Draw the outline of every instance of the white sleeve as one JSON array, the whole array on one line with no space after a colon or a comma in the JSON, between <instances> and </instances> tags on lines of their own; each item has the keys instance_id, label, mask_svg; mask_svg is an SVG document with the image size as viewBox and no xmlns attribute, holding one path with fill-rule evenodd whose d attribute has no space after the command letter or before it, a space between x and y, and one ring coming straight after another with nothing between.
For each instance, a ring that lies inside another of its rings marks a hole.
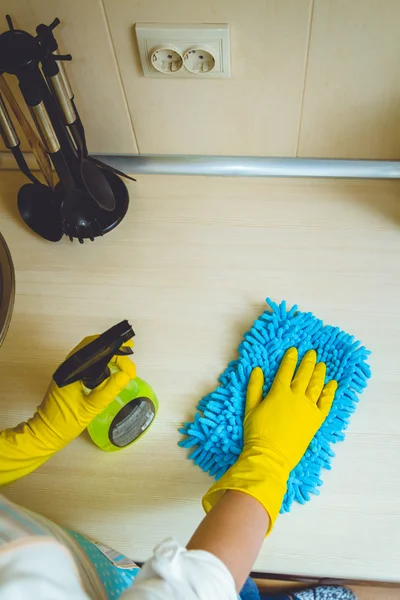
<instances>
[{"instance_id":1,"label":"white sleeve","mask_svg":"<svg viewBox=\"0 0 400 600\"><path fill-rule=\"evenodd\" d=\"M153 557L145 564L136 578L132 587L126 591L121 600L237 600L238 596L232 575L220 559L205 551L195 550L189 551L182 547L173 538L163 542L155 549Z\"/></svg>"},{"instance_id":2,"label":"white sleeve","mask_svg":"<svg viewBox=\"0 0 400 600\"><path fill-rule=\"evenodd\" d=\"M19 600L23 598L33 598L39 600L90 600L81 587L77 570L69 551L53 538L31 536L31 538L11 542L0 549L0 600Z\"/></svg>"}]
</instances>

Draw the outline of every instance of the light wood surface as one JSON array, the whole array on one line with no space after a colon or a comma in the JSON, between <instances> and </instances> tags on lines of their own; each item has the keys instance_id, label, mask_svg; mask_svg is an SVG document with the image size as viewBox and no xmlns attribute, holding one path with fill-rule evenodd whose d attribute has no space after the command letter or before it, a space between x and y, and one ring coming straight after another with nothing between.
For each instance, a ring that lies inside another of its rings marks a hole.
<instances>
[{"instance_id":1,"label":"light wood surface","mask_svg":"<svg viewBox=\"0 0 400 600\"><path fill-rule=\"evenodd\" d=\"M271 573L375 580L400 581L398 562L400 554L400 437L399 368L400 308L400 184L396 182L369 182L143 177L130 187L131 205L126 219L115 231L92 243L46 243L28 230L16 211L16 193L23 180L17 173L0 174L0 228L9 245L15 263L17 286L15 310L9 333L0 353L0 425L10 426L31 415L42 396L55 367L83 336L101 331L127 317L136 331L135 359L139 375L150 382L160 398L160 413L152 429L137 445L115 454L102 453L83 435L35 473L5 489L8 497L61 523L108 543L140 561L148 557L155 544L170 535L185 543L202 517L200 499L212 480L186 459L185 451L177 446L179 424L192 416L198 399L215 387L217 377L233 357L244 332L264 308L264 296L287 300L354 334L371 349L373 378L353 417L345 443L338 445L332 472L325 472L321 496L279 518L274 532L266 542L254 569Z\"/></svg>"}]
</instances>

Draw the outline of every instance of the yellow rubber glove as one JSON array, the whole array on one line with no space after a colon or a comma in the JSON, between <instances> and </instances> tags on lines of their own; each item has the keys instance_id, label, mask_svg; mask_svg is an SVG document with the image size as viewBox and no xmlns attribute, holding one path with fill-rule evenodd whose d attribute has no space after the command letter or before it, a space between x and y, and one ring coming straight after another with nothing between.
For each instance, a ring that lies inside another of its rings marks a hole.
<instances>
[{"instance_id":1,"label":"yellow rubber glove","mask_svg":"<svg viewBox=\"0 0 400 600\"><path fill-rule=\"evenodd\" d=\"M20 478L33 471L80 434L95 417L121 392L131 379L136 377L136 367L127 356L116 356L111 362L117 365L120 370L112 375L86 396L82 385L79 381L62 388L58 387L53 379L42 402L33 417L14 428L0 431L0 485L4 485ZM96 336L86 337L71 353L71 354L91 342ZM123 345L133 346L130 341Z\"/></svg>"},{"instance_id":2,"label":"yellow rubber glove","mask_svg":"<svg viewBox=\"0 0 400 600\"><path fill-rule=\"evenodd\" d=\"M243 450L236 463L211 488L203 498L203 506L206 512L210 511L227 489L241 491L254 497L263 505L270 518L270 532L278 514L286 491L289 474L301 459L309 444L329 413L337 387L337 382L333 380L324 386L326 367L325 363L316 363L316 353L313 349L306 353L295 375L298 358L297 348L290 348L285 354L270 390L265 399L261 399L264 380L262 369L258 367L252 371L247 390L244 424L244 445Z\"/></svg>"}]
</instances>

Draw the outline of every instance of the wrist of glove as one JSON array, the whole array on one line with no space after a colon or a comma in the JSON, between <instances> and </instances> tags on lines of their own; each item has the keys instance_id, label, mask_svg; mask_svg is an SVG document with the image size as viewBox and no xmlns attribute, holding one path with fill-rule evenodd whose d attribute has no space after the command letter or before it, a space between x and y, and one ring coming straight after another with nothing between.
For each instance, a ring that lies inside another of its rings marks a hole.
<instances>
[{"instance_id":1,"label":"wrist of glove","mask_svg":"<svg viewBox=\"0 0 400 600\"><path fill-rule=\"evenodd\" d=\"M210 489L203 498L203 507L207 513L211 509L228 489L250 494L262 504L270 516L270 532L277 517L286 491L289 474L301 459L309 444L329 413L337 386L336 381L331 381L325 385L326 366L323 362L316 364L316 353L312 350L306 353L296 372L298 354L296 348L290 348L285 354L270 390L263 401L263 391L264 379L262 370L258 367L252 371L247 390L244 424L244 445L243 450L236 463Z\"/></svg>"},{"instance_id":2,"label":"wrist of glove","mask_svg":"<svg viewBox=\"0 0 400 600\"><path fill-rule=\"evenodd\" d=\"M33 417L14 428L0 431L0 486L15 480L32 471L65 446L81 433L95 417L103 411L106 407L126 386L130 380L136 377L136 367L127 356L117 356L111 361L119 369L99 386L86 395L81 382L77 382L60 389L52 379L44 398ZM75 352L93 340L94 335L83 340L72 352ZM131 341L126 344L132 346Z\"/></svg>"},{"instance_id":3,"label":"wrist of glove","mask_svg":"<svg viewBox=\"0 0 400 600\"><path fill-rule=\"evenodd\" d=\"M228 489L242 492L250 495L263 505L270 518L270 531L279 513L283 498L286 492L286 486L290 471L285 458L273 449L255 445L244 448L238 460L210 489L203 498L203 509L208 513Z\"/></svg>"}]
</instances>

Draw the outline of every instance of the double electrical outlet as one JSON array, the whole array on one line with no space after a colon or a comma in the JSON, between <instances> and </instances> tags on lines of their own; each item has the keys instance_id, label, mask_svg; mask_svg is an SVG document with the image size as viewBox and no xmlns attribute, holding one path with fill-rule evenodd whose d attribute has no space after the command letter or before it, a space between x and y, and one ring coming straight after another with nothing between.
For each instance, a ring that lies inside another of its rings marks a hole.
<instances>
[{"instance_id":1,"label":"double electrical outlet","mask_svg":"<svg viewBox=\"0 0 400 600\"><path fill-rule=\"evenodd\" d=\"M203 25L193 25L149 24L136 24L136 34L143 71L145 77L196 77L225 78L230 77L230 43L229 26L217 24Z\"/></svg>"},{"instance_id":2,"label":"double electrical outlet","mask_svg":"<svg viewBox=\"0 0 400 600\"><path fill-rule=\"evenodd\" d=\"M216 61L211 49L203 47L196 47L188 49L183 56L177 48L173 47L161 47L153 50L150 59L153 67L162 74L178 74L182 69L186 69L191 73L197 75L211 72L215 67Z\"/></svg>"}]
</instances>

